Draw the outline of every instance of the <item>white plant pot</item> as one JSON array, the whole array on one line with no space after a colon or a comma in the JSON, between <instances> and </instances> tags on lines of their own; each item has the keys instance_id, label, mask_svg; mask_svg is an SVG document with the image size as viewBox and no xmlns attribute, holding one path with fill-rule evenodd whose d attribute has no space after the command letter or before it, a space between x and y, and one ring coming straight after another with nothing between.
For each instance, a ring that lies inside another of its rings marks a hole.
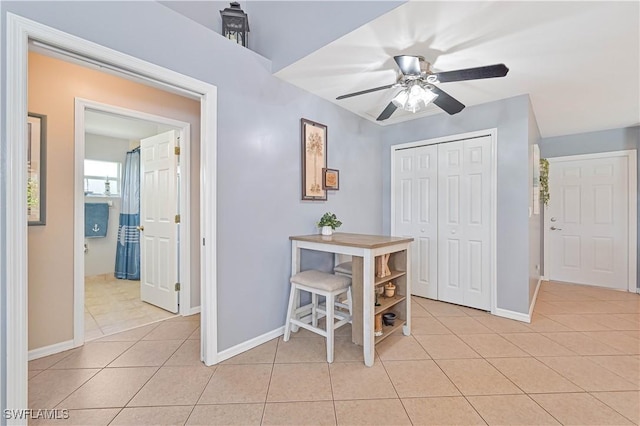
<instances>
[{"instance_id":1,"label":"white plant pot","mask_svg":"<svg viewBox=\"0 0 640 426\"><path fill-rule=\"evenodd\" d=\"M327 236L332 235L333 229L329 226L323 226L321 230L321 234Z\"/></svg>"}]
</instances>

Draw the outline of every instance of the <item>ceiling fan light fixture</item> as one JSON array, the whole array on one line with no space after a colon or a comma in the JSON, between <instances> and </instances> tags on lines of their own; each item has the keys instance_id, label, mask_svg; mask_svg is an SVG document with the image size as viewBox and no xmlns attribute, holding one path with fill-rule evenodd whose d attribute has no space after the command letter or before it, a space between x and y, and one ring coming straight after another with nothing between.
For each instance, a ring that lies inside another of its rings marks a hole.
<instances>
[{"instance_id":1,"label":"ceiling fan light fixture","mask_svg":"<svg viewBox=\"0 0 640 426\"><path fill-rule=\"evenodd\" d=\"M424 108L439 96L416 82L408 87L400 91L392 100L393 104L402 109L414 113Z\"/></svg>"}]
</instances>

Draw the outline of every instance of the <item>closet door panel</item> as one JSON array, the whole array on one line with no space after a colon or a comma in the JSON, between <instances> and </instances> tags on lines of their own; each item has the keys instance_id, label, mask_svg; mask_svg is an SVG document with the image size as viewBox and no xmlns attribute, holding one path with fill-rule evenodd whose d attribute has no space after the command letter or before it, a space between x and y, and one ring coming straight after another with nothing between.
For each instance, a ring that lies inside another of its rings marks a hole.
<instances>
[{"instance_id":1,"label":"closet door panel","mask_svg":"<svg viewBox=\"0 0 640 426\"><path fill-rule=\"evenodd\" d=\"M438 145L438 215L440 219L438 226L438 250L439 256L438 291L439 299L445 301L458 304L463 304L464 298L465 269L466 257L461 224L466 222L464 203L465 184L462 164L463 154L463 142L459 141Z\"/></svg>"},{"instance_id":2,"label":"closet door panel","mask_svg":"<svg viewBox=\"0 0 640 426\"><path fill-rule=\"evenodd\" d=\"M438 213L440 220L438 228L438 251L440 256L439 271L439 296L440 300L486 310L490 310L491 202L491 142L489 137L485 137L442 144L438 146L438 170L439 182ZM459 248L453 251L454 246Z\"/></svg>"},{"instance_id":3,"label":"closet door panel","mask_svg":"<svg viewBox=\"0 0 640 426\"><path fill-rule=\"evenodd\" d=\"M437 180L437 146L432 145L399 151L395 154L394 167L394 193L396 197L394 204L394 235L414 238L412 249L412 291L414 295L437 299Z\"/></svg>"}]
</instances>

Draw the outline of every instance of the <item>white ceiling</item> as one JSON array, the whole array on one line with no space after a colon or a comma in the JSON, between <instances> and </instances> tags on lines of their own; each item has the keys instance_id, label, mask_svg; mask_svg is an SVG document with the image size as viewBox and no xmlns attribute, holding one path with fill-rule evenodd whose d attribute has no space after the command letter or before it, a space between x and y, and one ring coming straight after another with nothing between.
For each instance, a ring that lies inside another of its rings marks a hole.
<instances>
[{"instance_id":1,"label":"white ceiling","mask_svg":"<svg viewBox=\"0 0 640 426\"><path fill-rule=\"evenodd\" d=\"M119 115L91 110L85 111L85 132L87 133L120 139L133 140L137 140L156 135L174 128L171 127L140 119L131 118Z\"/></svg>"},{"instance_id":2,"label":"white ceiling","mask_svg":"<svg viewBox=\"0 0 640 426\"><path fill-rule=\"evenodd\" d=\"M547 137L637 125L640 120L640 4L636 2L456 2L410 1L327 45L277 73L280 78L339 105L373 122L395 93L392 89L337 101L336 96L395 82L398 73L392 56L400 54L421 55L432 64L436 72L502 63L511 69L506 77L476 81L443 83L440 87L467 106L485 103L529 93L542 136ZM433 105L416 114L399 110L388 120L377 123L386 125L434 114L446 114Z\"/></svg>"}]
</instances>

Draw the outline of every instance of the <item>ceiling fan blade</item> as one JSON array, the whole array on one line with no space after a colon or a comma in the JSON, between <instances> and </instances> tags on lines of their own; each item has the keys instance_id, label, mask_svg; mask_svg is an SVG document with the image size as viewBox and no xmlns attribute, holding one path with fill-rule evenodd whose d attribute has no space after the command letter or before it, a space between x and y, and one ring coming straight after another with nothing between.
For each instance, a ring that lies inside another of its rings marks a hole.
<instances>
[{"instance_id":1,"label":"ceiling fan blade","mask_svg":"<svg viewBox=\"0 0 640 426\"><path fill-rule=\"evenodd\" d=\"M417 76L421 75L420 61L420 57L415 56L403 55L398 56L394 56L394 59L402 73L406 76Z\"/></svg>"},{"instance_id":2,"label":"ceiling fan blade","mask_svg":"<svg viewBox=\"0 0 640 426\"><path fill-rule=\"evenodd\" d=\"M504 64L493 65L473 68L441 72L435 74L441 83L448 82L470 80L500 77L506 76L509 70Z\"/></svg>"},{"instance_id":3,"label":"ceiling fan blade","mask_svg":"<svg viewBox=\"0 0 640 426\"><path fill-rule=\"evenodd\" d=\"M382 121L387 119L394 113L397 108L396 105L391 102L390 102L377 118L377 121Z\"/></svg>"},{"instance_id":4,"label":"ceiling fan blade","mask_svg":"<svg viewBox=\"0 0 640 426\"><path fill-rule=\"evenodd\" d=\"M461 103L457 100L448 94L437 87L432 85L431 91L439 96L432 102L436 105L442 109L449 114L453 115L459 112L465 108L465 105Z\"/></svg>"},{"instance_id":5,"label":"ceiling fan blade","mask_svg":"<svg viewBox=\"0 0 640 426\"><path fill-rule=\"evenodd\" d=\"M394 85L392 83L391 85L387 85L374 88L365 90L343 95L337 97L336 100L339 100L347 98L361 95L373 92L390 88Z\"/></svg>"}]
</instances>

